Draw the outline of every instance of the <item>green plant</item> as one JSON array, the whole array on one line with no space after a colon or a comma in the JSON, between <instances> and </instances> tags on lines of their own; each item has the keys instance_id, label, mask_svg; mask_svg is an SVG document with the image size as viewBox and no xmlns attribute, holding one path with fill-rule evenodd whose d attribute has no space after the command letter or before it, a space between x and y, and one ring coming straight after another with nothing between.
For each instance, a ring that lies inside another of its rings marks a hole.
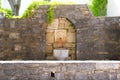
<instances>
[{"instance_id":1,"label":"green plant","mask_svg":"<svg viewBox=\"0 0 120 80\"><path fill-rule=\"evenodd\" d=\"M12 17L12 13L11 9L6 9L2 8L1 4L1 0L0 1L0 12L5 14L5 17L10 18Z\"/></svg>"},{"instance_id":2,"label":"green plant","mask_svg":"<svg viewBox=\"0 0 120 80\"><path fill-rule=\"evenodd\" d=\"M108 0L92 0L92 4L89 5L89 7L92 12L94 16L105 16L107 12L107 6Z\"/></svg>"},{"instance_id":3,"label":"green plant","mask_svg":"<svg viewBox=\"0 0 120 80\"><path fill-rule=\"evenodd\" d=\"M4 13L5 15L5 17L10 18L12 18L12 13L11 9L6 9L0 8L0 12Z\"/></svg>"},{"instance_id":4,"label":"green plant","mask_svg":"<svg viewBox=\"0 0 120 80\"><path fill-rule=\"evenodd\" d=\"M65 4L75 4L76 3L68 2L68 3L62 3L62 2L49 2L49 1L43 1L41 2L41 1L36 0L28 6L28 8L25 10L25 12L23 13L22 18L27 18L27 17L30 17L32 14L34 14L34 10L37 9L40 7L40 5L51 5L48 12L49 15L48 16L50 17L50 14L52 14L52 6L54 6L54 5L61 5L61 4L64 4L65 5ZM52 15L51 16L52 17ZM48 18L48 19L50 19ZM51 21L51 20L50 21Z\"/></svg>"},{"instance_id":5,"label":"green plant","mask_svg":"<svg viewBox=\"0 0 120 80\"><path fill-rule=\"evenodd\" d=\"M39 3L36 1L33 2L33 3L29 5L29 6L25 11L22 16L22 18L24 18L28 17L34 13L34 9L38 9L40 5L40 1ZM42 2L42 4L43 4L43 3Z\"/></svg>"},{"instance_id":6,"label":"green plant","mask_svg":"<svg viewBox=\"0 0 120 80\"><path fill-rule=\"evenodd\" d=\"M54 19L54 7L55 6L51 5L50 6L47 13L47 18L49 25Z\"/></svg>"}]
</instances>

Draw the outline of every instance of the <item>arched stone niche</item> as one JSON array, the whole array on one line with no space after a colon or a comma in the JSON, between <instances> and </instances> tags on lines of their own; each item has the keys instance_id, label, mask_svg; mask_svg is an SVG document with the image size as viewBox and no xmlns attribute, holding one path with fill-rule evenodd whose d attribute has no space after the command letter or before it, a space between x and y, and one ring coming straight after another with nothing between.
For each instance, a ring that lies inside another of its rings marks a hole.
<instances>
[{"instance_id":1,"label":"arched stone niche","mask_svg":"<svg viewBox=\"0 0 120 80\"><path fill-rule=\"evenodd\" d=\"M48 60L53 60L55 59L53 55L53 50L59 48L64 48L69 50L69 55L68 60L72 60L76 59L76 31L74 26L68 19L64 18L56 18L52 23L47 26L46 31L46 53L47 57L45 58Z\"/></svg>"}]
</instances>

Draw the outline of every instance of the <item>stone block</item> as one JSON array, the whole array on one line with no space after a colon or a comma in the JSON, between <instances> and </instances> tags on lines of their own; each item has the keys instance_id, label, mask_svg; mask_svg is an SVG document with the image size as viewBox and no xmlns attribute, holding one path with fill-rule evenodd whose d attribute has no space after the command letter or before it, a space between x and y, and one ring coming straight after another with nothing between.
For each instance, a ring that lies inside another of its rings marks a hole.
<instances>
[{"instance_id":1,"label":"stone block","mask_svg":"<svg viewBox=\"0 0 120 80\"><path fill-rule=\"evenodd\" d=\"M14 47L15 52L16 51L20 51L22 48L21 44L15 44Z\"/></svg>"},{"instance_id":2,"label":"stone block","mask_svg":"<svg viewBox=\"0 0 120 80\"><path fill-rule=\"evenodd\" d=\"M66 19L64 18L60 18L59 20L59 24L58 28L61 29L65 29L65 23Z\"/></svg>"},{"instance_id":3,"label":"stone block","mask_svg":"<svg viewBox=\"0 0 120 80\"><path fill-rule=\"evenodd\" d=\"M0 34L3 33L4 33L4 28L0 28Z\"/></svg>"},{"instance_id":4,"label":"stone block","mask_svg":"<svg viewBox=\"0 0 120 80\"><path fill-rule=\"evenodd\" d=\"M10 33L9 36L9 38L14 39L19 39L20 37L20 33L14 32L15 33Z\"/></svg>"},{"instance_id":5,"label":"stone block","mask_svg":"<svg viewBox=\"0 0 120 80\"><path fill-rule=\"evenodd\" d=\"M74 80L74 74L76 73L72 72L66 72L64 73L65 79L66 80Z\"/></svg>"},{"instance_id":6,"label":"stone block","mask_svg":"<svg viewBox=\"0 0 120 80\"><path fill-rule=\"evenodd\" d=\"M62 23L60 23L58 28L61 29L65 29L65 25Z\"/></svg>"},{"instance_id":7,"label":"stone block","mask_svg":"<svg viewBox=\"0 0 120 80\"><path fill-rule=\"evenodd\" d=\"M75 47L75 43L66 43L63 45L65 48L69 48L73 47L74 48Z\"/></svg>"},{"instance_id":8,"label":"stone block","mask_svg":"<svg viewBox=\"0 0 120 80\"><path fill-rule=\"evenodd\" d=\"M73 63L69 64L67 64L66 67L67 67L67 71L73 71L74 72L78 70L77 68L77 64Z\"/></svg>"},{"instance_id":9,"label":"stone block","mask_svg":"<svg viewBox=\"0 0 120 80\"><path fill-rule=\"evenodd\" d=\"M109 52L98 52L98 54L109 54Z\"/></svg>"},{"instance_id":10,"label":"stone block","mask_svg":"<svg viewBox=\"0 0 120 80\"><path fill-rule=\"evenodd\" d=\"M49 80L50 75L48 74L50 73L44 72L41 74L40 80Z\"/></svg>"},{"instance_id":11,"label":"stone block","mask_svg":"<svg viewBox=\"0 0 120 80\"><path fill-rule=\"evenodd\" d=\"M67 42L75 42L76 38L75 33L67 33Z\"/></svg>"},{"instance_id":12,"label":"stone block","mask_svg":"<svg viewBox=\"0 0 120 80\"><path fill-rule=\"evenodd\" d=\"M59 48L63 47L63 44L61 43L54 43L53 46L55 48Z\"/></svg>"},{"instance_id":13,"label":"stone block","mask_svg":"<svg viewBox=\"0 0 120 80\"><path fill-rule=\"evenodd\" d=\"M65 28L68 29L71 25L71 24L67 19L65 22Z\"/></svg>"},{"instance_id":14,"label":"stone block","mask_svg":"<svg viewBox=\"0 0 120 80\"><path fill-rule=\"evenodd\" d=\"M0 47L4 46L3 45L3 41L4 40L0 39Z\"/></svg>"},{"instance_id":15,"label":"stone block","mask_svg":"<svg viewBox=\"0 0 120 80\"><path fill-rule=\"evenodd\" d=\"M75 80L90 80L87 73L76 72L75 75Z\"/></svg>"},{"instance_id":16,"label":"stone block","mask_svg":"<svg viewBox=\"0 0 120 80\"><path fill-rule=\"evenodd\" d=\"M68 60L72 60L72 58L70 56L66 59Z\"/></svg>"},{"instance_id":17,"label":"stone block","mask_svg":"<svg viewBox=\"0 0 120 80\"><path fill-rule=\"evenodd\" d=\"M53 46L49 44L50 45L46 45L46 53L52 53Z\"/></svg>"},{"instance_id":18,"label":"stone block","mask_svg":"<svg viewBox=\"0 0 120 80\"><path fill-rule=\"evenodd\" d=\"M66 73L67 67L65 66L61 66L61 72L64 72L65 71Z\"/></svg>"},{"instance_id":19,"label":"stone block","mask_svg":"<svg viewBox=\"0 0 120 80\"><path fill-rule=\"evenodd\" d=\"M89 11L83 11L83 15L88 16L90 16Z\"/></svg>"},{"instance_id":20,"label":"stone block","mask_svg":"<svg viewBox=\"0 0 120 80\"><path fill-rule=\"evenodd\" d=\"M109 76L107 72L100 72L102 73L97 73L91 74L91 80L109 80Z\"/></svg>"},{"instance_id":21,"label":"stone block","mask_svg":"<svg viewBox=\"0 0 120 80\"><path fill-rule=\"evenodd\" d=\"M40 33L40 28L38 27L34 27L33 30L34 33ZM41 32L42 32L42 31L41 30ZM44 34L44 31L43 32Z\"/></svg>"},{"instance_id":22,"label":"stone block","mask_svg":"<svg viewBox=\"0 0 120 80\"><path fill-rule=\"evenodd\" d=\"M15 73L15 69L5 69L4 72L5 75L8 76L13 76Z\"/></svg>"},{"instance_id":23,"label":"stone block","mask_svg":"<svg viewBox=\"0 0 120 80\"><path fill-rule=\"evenodd\" d=\"M47 29L58 29L59 20L58 19L54 19L54 21L50 24L48 25Z\"/></svg>"},{"instance_id":24,"label":"stone block","mask_svg":"<svg viewBox=\"0 0 120 80\"><path fill-rule=\"evenodd\" d=\"M109 80L117 80L117 75L114 71L113 73L109 73Z\"/></svg>"},{"instance_id":25,"label":"stone block","mask_svg":"<svg viewBox=\"0 0 120 80\"><path fill-rule=\"evenodd\" d=\"M72 60L75 60L76 59L76 55L74 54L75 55L71 55Z\"/></svg>"},{"instance_id":26,"label":"stone block","mask_svg":"<svg viewBox=\"0 0 120 80\"><path fill-rule=\"evenodd\" d=\"M119 64L115 63L97 63L96 65L96 69L99 70L104 70L115 69L119 69Z\"/></svg>"},{"instance_id":27,"label":"stone block","mask_svg":"<svg viewBox=\"0 0 120 80\"><path fill-rule=\"evenodd\" d=\"M15 22L16 21L12 20L10 22L10 28L15 28Z\"/></svg>"},{"instance_id":28,"label":"stone block","mask_svg":"<svg viewBox=\"0 0 120 80\"><path fill-rule=\"evenodd\" d=\"M73 48L69 48L69 52L73 54L75 53L75 47Z\"/></svg>"},{"instance_id":29,"label":"stone block","mask_svg":"<svg viewBox=\"0 0 120 80\"><path fill-rule=\"evenodd\" d=\"M0 70L0 76L2 80L8 80L8 77L7 79L8 76L7 77L5 73L4 75L4 70Z\"/></svg>"},{"instance_id":30,"label":"stone block","mask_svg":"<svg viewBox=\"0 0 120 80\"><path fill-rule=\"evenodd\" d=\"M120 80L120 74L117 74L117 80Z\"/></svg>"},{"instance_id":31,"label":"stone block","mask_svg":"<svg viewBox=\"0 0 120 80\"><path fill-rule=\"evenodd\" d=\"M49 71L54 72L52 73L59 72L61 71L61 67L59 66L55 66L57 67L49 67Z\"/></svg>"},{"instance_id":32,"label":"stone block","mask_svg":"<svg viewBox=\"0 0 120 80\"><path fill-rule=\"evenodd\" d=\"M72 26L68 31L68 32L75 33L76 30L71 28L73 28Z\"/></svg>"},{"instance_id":33,"label":"stone block","mask_svg":"<svg viewBox=\"0 0 120 80\"><path fill-rule=\"evenodd\" d=\"M53 32L50 32L46 33L46 43L48 43L49 44L54 42L54 33Z\"/></svg>"},{"instance_id":34,"label":"stone block","mask_svg":"<svg viewBox=\"0 0 120 80\"><path fill-rule=\"evenodd\" d=\"M66 80L64 78L64 74L62 73L57 72L56 74L55 72L55 78L58 80Z\"/></svg>"},{"instance_id":35,"label":"stone block","mask_svg":"<svg viewBox=\"0 0 120 80\"><path fill-rule=\"evenodd\" d=\"M95 70L95 64L93 63L80 63L82 64L78 64L78 69L80 72L93 71Z\"/></svg>"},{"instance_id":36,"label":"stone block","mask_svg":"<svg viewBox=\"0 0 120 80\"><path fill-rule=\"evenodd\" d=\"M47 28L46 33L54 33L54 30L50 29L48 29Z\"/></svg>"},{"instance_id":37,"label":"stone block","mask_svg":"<svg viewBox=\"0 0 120 80\"><path fill-rule=\"evenodd\" d=\"M47 67L55 67L60 66L60 63L47 63Z\"/></svg>"}]
</instances>

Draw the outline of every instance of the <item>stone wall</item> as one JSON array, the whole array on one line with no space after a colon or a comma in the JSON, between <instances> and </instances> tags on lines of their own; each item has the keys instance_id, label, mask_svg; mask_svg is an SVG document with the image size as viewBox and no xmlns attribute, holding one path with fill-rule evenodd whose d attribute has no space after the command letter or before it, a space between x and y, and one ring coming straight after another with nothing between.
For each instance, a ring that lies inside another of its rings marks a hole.
<instances>
[{"instance_id":1,"label":"stone wall","mask_svg":"<svg viewBox=\"0 0 120 80\"><path fill-rule=\"evenodd\" d=\"M94 17L90 19L82 19L82 20L78 22L80 26L79 25L79 30L77 27L77 54L78 59L87 60L85 59L92 60L119 60L120 58L120 54L119 56L120 50L120 34L119 36L120 32L120 17L100 17L94 18ZM81 23L82 22L84 23Z\"/></svg>"},{"instance_id":2,"label":"stone wall","mask_svg":"<svg viewBox=\"0 0 120 80\"><path fill-rule=\"evenodd\" d=\"M3 19L3 21L1 20L2 22L0 28L0 59L3 60L38 60L38 59L40 60L45 58L45 31L44 24L39 24L39 20L35 19L8 19L10 20L6 19Z\"/></svg>"},{"instance_id":3,"label":"stone wall","mask_svg":"<svg viewBox=\"0 0 120 80\"><path fill-rule=\"evenodd\" d=\"M12 63L8 63L0 64L0 79L3 80L120 80L120 63L109 63L101 62L99 63L15 63L17 64Z\"/></svg>"},{"instance_id":4,"label":"stone wall","mask_svg":"<svg viewBox=\"0 0 120 80\"><path fill-rule=\"evenodd\" d=\"M80 60L119 60L120 58L120 54L119 56L120 50L120 17L93 17L87 6L88 5L60 5L58 6L54 6L54 18L65 18L71 22L75 28L76 34L76 40L75 53L77 58L75 59ZM49 5L42 5L38 10L34 10L34 14L28 18L26 19L1 19L0 22L0 59L3 60L45 60L47 56L46 55L46 30L48 25L47 22L47 17L46 15L49 8Z\"/></svg>"}]
</instances>

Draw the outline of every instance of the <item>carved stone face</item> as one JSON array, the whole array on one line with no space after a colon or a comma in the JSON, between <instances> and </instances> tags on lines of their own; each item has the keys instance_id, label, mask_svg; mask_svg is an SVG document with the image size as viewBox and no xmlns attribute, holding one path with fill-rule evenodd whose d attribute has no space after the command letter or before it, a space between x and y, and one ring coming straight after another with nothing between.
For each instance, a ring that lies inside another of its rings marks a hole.
<instances>
[{"instance_id":1,"label":"carved stone face","mask_svg":"<svg viewBox=\"0 0 120 80\"><path fill-rule=\"evenodd\" d=\"M66 31L67 30L55 30L55 43L65 43L67 40L67 35L65 34L67 34Z\"/></svg>"}]
</instances>

